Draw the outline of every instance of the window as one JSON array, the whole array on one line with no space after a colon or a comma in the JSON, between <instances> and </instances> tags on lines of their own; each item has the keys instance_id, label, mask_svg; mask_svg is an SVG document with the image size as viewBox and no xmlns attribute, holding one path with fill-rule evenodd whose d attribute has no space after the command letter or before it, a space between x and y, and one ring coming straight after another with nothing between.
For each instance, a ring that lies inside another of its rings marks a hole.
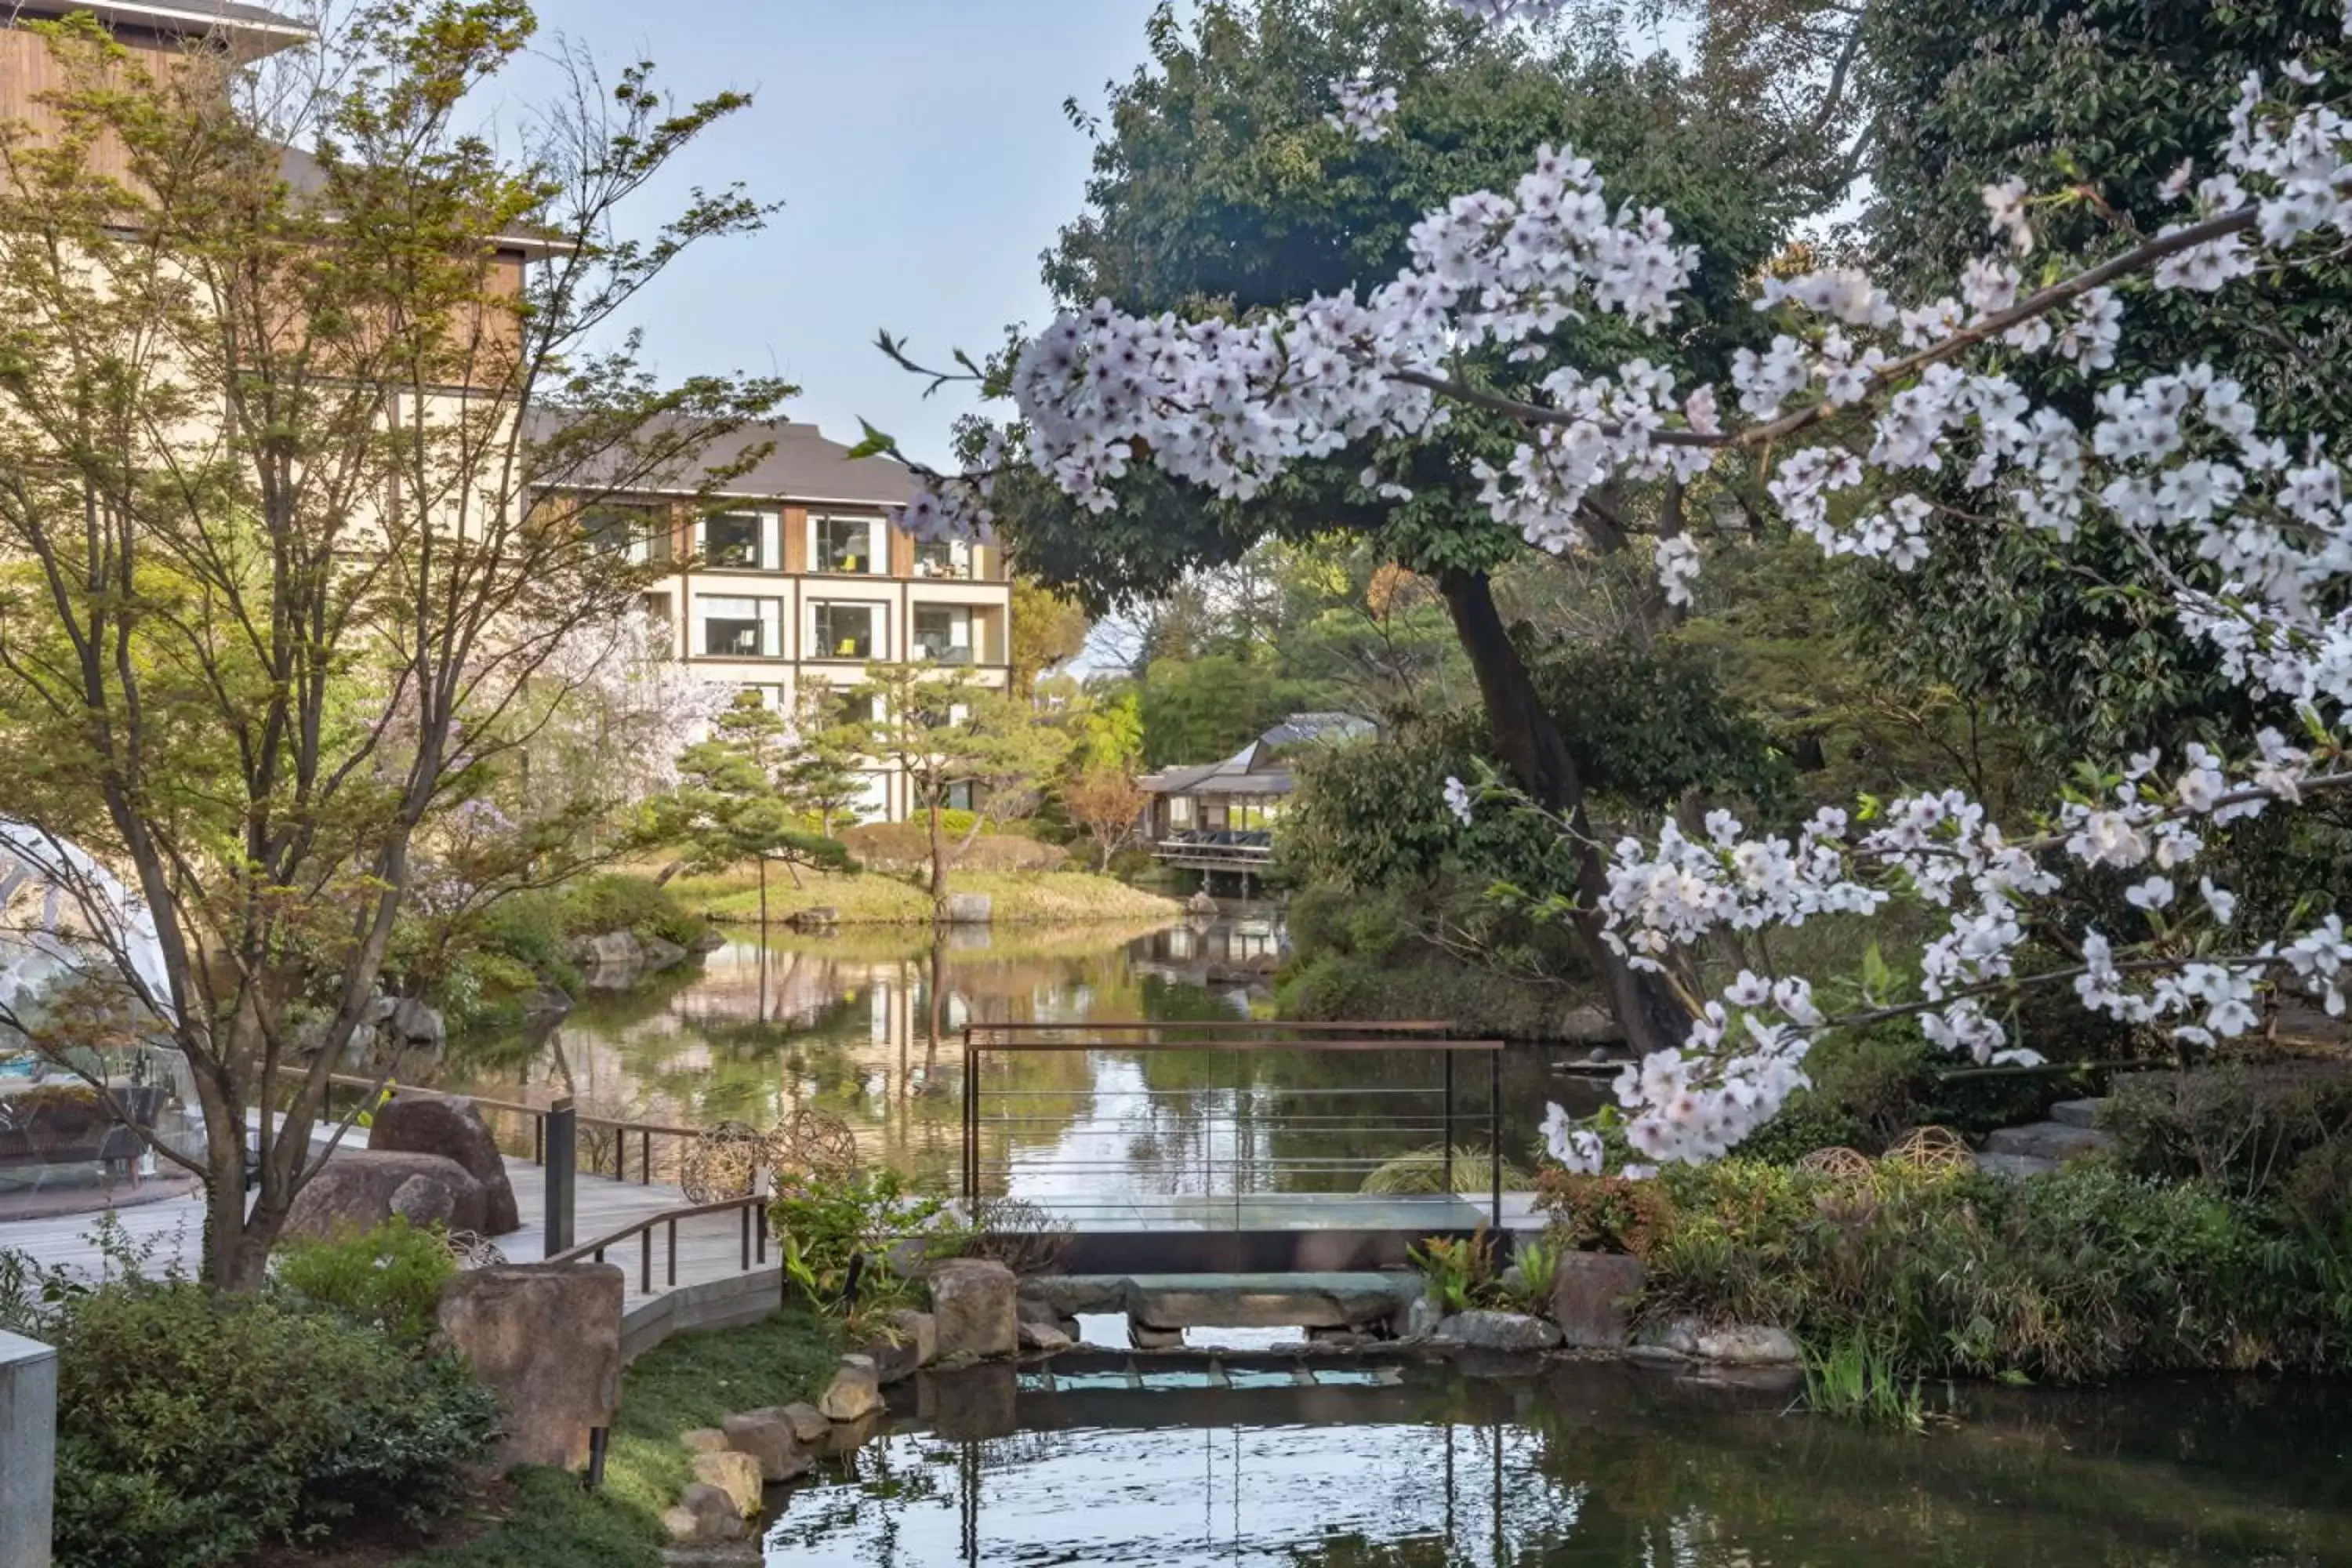
<instances>
[{"instance_id":1,"label":"window","mask_svg":"<svg viewBox=\"0 0 2352 1568\"><path fill-rule=\"evenodd\" d=\"M1171 828L1177 831L1189 830L1195 825L1192 797L1182 795L1168 796L1168 816Z\"/></svg>"},{"instance_id":2,"label":"window","mask_svg":"<svg viewBox=\"0 0 2352 1568\"><path fill-rule=\"evenodd\" d=\"M972 574L971 544L960 540L917 541L914 554L914 574L917 578L969 579Z\"/></svg>"},{"instance_id":3,"label":"window","mask_svg":"<svg viewBox=\"0 0 2352 1568\"><path fill-rule=\"evenodd\" d=\"M881 640L881 606L868 604L831 602L817 602L813 605L814 637L809 654L810 658L867 660L877 658Z\"/></svg>"},{"instance_id":4,"label":"window","mask_svg":"<svg viewBox=\"0 0 2352 1568\"><path fill-rule=\"evenodd\" d=\"M944 663L971 663L974 658L971 612L965 606L940 605L916 605L912 611L912 635L916 658Z\"/></svg>"},{"instance_id":5,"label":"window","mask_svg":"<svg viewBox=\"0 0 2352 1568\"><path fill-rule=\"evenodd\" d=\"M698 595L696 611L702 628L698 649L706 656L741 658L770 658L781 656L781 600L745 597Z\"/></svg>"},{"instance_id":6,"label":"window","mask_svg":"<svg viewBox=\"0 0 2352 1568\"><path fill-rule=\"evenodd\" d=\"M764 548L765 519L757 512L725 512L709 515L702 521L702 553L707 563L712 567L761 569L771 565Z\"/></svg>"},{"instance_id":7,"label":"window","mask_svg":"<svg viewBox=\"0 0 2352 1568\"><path fill-rule=\"evenodd\" d=\"M950 784L945 794L943 804L945 809L967 811L977 810L975 786L970 780Z\"/></svg>"},{"instance_id":8,"label":"window","mask_svg":"<svg viewBox=\"0 0 2352 1568\"><path fill-rule=\"evenodd\" d=\"M595 549L621 554L635 562L670 560L670 540L668 529L651 508L608 502L587 505L580 511L580 525Z\"/></svg>"},{"instance_id":9,"label":"window","mask_svg":"<svg viewBox=\"0 0 2352 1568\"><path fill-rule=\"evenodd\" d=\"M875 524L872 519L823 517L814 520L815 536L811 569L823 573L866 574L878 571L874 547Z\"/></svg>"}]
</instances>

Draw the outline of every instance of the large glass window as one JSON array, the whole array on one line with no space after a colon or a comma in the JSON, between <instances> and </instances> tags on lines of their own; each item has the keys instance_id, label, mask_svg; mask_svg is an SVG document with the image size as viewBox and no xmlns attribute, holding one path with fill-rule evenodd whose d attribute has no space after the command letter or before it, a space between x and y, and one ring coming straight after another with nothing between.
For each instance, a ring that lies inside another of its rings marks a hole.
<instances>
[{"instance_id":1,"label":"large glass window","mask_svg":"<svg viewBox=\"0 0 2352 1568\"><path fill-rule=\"evenodd\" d=\"M1181 831L1192 829L1195 826L1194 805L1192 797L1185 795L1174 795L1168 798L1168 814L1171 829Z\"/></svg>"},{"instance_id":2,"label":"large glass window","mask_svg":"<svg viewBox=\"0 0 2352 1568\"><path fill-rule=\"evenodd\" d=\"M703 521L703 555L709 566L758 569L771 564L764 558L763 542L764 520L758 512L728 512L710 515Z\"/></svg>"},{"instance_id":3,"label":"large glass window","mask_svg":"<svg viewBox=\"0 0 2352 1568\"><path fill-rule=\"evenodd\" d=\"M813 605L814 637L809 658L867 660L877 658L881 641L881 606L857 603L819 602Z\"/></svg>"},{"instance_id":4,"label":"large glass window","mask_svg":"<svg viewBox=\"0 0 2352 1568\"><path fill-rule=\"evenodd\" d=\"M819 572L843 574L871 574L877 570L874 545L876 528L872 519L822 517L814 520L815 542L813 569Z\"/></svg>"},{"instance_id":5,"label":"large glass window","mask_svg":"<svg viewBox=\"0 0 2352 1568\"><path fill-rule=\"evenodd\" d=\"M912 634L916 658L944 663L971 663L974 658L971 610L962 605L916 605L912 611Z\"/></svg>"},{"instance_id":6,"label":"large glass window","mask_svg":"<svg viewBox=\"0 0 2352 1568\"><path fill-rule=\"evenodd\" d=\"M707 656L742 658L775 657L779 655L780 600L705 595L697 599L702 628L700 651Z\"/></svg>"},{"instance_id":7,"label":"large glass window","mask_svg":"<svg viewBox=\"0 0 2352 1568\"><path fill-rule=\"evenodd\" d=\"M914 552L914 574L919 578L950 579L968 579L972 575L971 546L967 542L955 540L917 541Z\"/></svg>"},{"instance_id":8,"label":"large glass window","mask_svg":"<svg viewBox=\"0 0 2352 1568\"><path fill-rule=\"evenodd\" d=\"M643 506L609 502L588 505L580 513L580 525L594 548L625 555L632 561L667 561L670 557L669 531L654 510Z\"/></svg>"}]
</instances>

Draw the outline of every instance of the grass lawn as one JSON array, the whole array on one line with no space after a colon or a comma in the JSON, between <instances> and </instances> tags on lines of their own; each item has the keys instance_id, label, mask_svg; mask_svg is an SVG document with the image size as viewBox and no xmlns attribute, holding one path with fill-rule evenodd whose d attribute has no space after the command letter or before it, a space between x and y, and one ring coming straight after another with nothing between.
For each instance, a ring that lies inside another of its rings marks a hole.
<instances>
[{"instance_id":1,"label":"grass lawn","mask_svg":"<svg viewBox=\"0 0 2352 1568\"><path fill-rule=\"evenodd\" d=\"M1076 871L960 872L952 879L953 891L991 896L994 921L1017 923L1121 921L1173 918L1181 911L1177 901L1140 890L1113 878ZM848 876L802 871L798 889L781 868L770 868L767 909L772 921L820 905L834 908L843 924L929 925L934 913L928 892L905 879L877 871ZM718 876L677 878L669 888L688 909L716 920L757 919L760 905L756 870L747 866Z\"/></svg>"},{"instance_id":2,"label":"grass lawn","mask_svg":"<svg viewBox=\"0 0 2352 1568\"><path fill-rule=\"evenodd\" d=\"M467 1521L478 1531L460 1544L439 1547L404 1560L402 1568L658 1568L667 1538L659 1518L691 1478L689 1457L677 1437L691 1428L717 1426L729 1413L814 1398L836 1364L838 1352L821 1321L793 1309L756 1325L673 1338L632 1363L623 1376L623 1407L613 1430L603 1491L585 1494L575 1477L553 1470L522 1469L496 1499L497 1517Z\"/></svg>"}]
</instances>

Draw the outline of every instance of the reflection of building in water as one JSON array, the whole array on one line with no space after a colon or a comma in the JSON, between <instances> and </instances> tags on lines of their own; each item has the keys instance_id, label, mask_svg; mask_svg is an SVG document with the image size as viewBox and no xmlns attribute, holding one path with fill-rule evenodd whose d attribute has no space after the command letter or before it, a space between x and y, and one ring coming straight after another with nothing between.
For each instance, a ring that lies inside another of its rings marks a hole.
<instances>
[{"instance_id":1,"label":"reflection of building in water","mask_svg":"<svg viewBox=\"0 0 2352 1568\"><path fill-rule=\"evenodd\" d=\"M1286 930L1276 914L1255 914L1234 919L1205 920L1197 918L1160 931L1138 944L1133 963L1137 972L1162 980L1205 986L1254 985L1266 982L1288 952Z\"/></svg>"}]
</instances>

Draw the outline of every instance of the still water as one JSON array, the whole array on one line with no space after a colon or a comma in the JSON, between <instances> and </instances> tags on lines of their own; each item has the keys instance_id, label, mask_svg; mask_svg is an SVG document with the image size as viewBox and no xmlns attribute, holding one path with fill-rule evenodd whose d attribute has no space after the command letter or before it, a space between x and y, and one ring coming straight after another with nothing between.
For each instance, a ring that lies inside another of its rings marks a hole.
<instances>
[{"instance_id":1,"label":"still water","mask_svg":"<svg viewBox=\"0 0 2352 1568\"><path fill-rule=\"evenodd\" d=\"M1025 927L931 933L854 929L831 937L740 928L698 968L655 979L620 996L587 1000L554 1027L457 1047L438 1081L493 1098L537 1102L567 1091L584 1115L692 1128L732 1121L767 1129L804 1107L834 1114L853 1127L864 1157L932 1184L951 1184L961 1167L962 1029L967 1023L1173 1021L1271 1016L1270 973L1282 953L1282 928L1271 911L1150 927ZM1108 1194L1174 1203L1184 1194L1353 1190L1387 1161L1444 1142L1443 1067L1432 1054L1100 1050L994 1055L985 1064L985 1187L1065 1205ZM1502 1067L1505 1152L1523 1164L1548 1095L1538 1055L1513 1050ZM1487 1143L1490 1074L1482 1058L1454 1091L1455 1145L1483 1151ZM652 1144L655 1173L673 1180L680 1147L673 1140ZM583 1163L610 1169L610 1146L583 1128ZM633 1178L643 1152L633 1143L625 1159Z\"/></svg>"},{"instance_id":2,"label":"still water","mask_svg":"<svg viewBox=\"0 0 2352 1568\"><path fill-rule=\"evenodd\" d=\"M776 1568L942 1564L1281 1565L1292 1568L2313 1568L2352 1562L2352 1391L2331 1385L2161 1380L2085 1395L1981 1389L1945 1394L1960 1419L1909 1436L1791 1412L1787 1393L1699 1386L1626 1365L1580 1363L1539 1375L1475 1377L1447 1367L1413 1368L1399 1386L1129 1390L1118 1376L1066 1379L1050 1394L1032 1376L1001 1400L931 1394L936 1410L783 1493L771 1521L766 1559Z\"/></svg>"}]
</instances>

